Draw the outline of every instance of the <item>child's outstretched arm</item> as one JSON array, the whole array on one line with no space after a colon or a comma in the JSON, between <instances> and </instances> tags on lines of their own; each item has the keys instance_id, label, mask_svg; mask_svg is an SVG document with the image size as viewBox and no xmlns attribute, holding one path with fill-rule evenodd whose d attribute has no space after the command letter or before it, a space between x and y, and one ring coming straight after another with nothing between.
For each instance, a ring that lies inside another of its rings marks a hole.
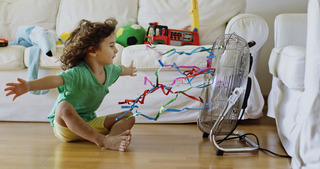
<instances>
[{"instance_id":1,"label":"child's outstretched arm","mask_svg":"<svg viewBox=\"0 0 320 169\"><path fill-rule=\"evenodd\" d=\"M18 97L30 91L43 90L55 88L60 86L64 84L62 77L58 75L52 75L50 76L46 76L42 78L30 81L25 81L24 79L18 78L18 83L7 83L6 86L9 86L5 88L4 91L8 91L7 95L5 96L14 95L13 100L14 100Z\"/></svg>"},{"instance_id":2,"label":"child's outstretched arm","mask_svg":"<svg viewBox=\"0 0 320 169\"><path fill-rule=\"evenodd\" d=\"M128 67L126 67L122 65L121 64L122 70L121 76L129 75L132 76L136 76L136 71L137 73L136 67L133 67L133 59Z\"/></svg>"}]
</instances>

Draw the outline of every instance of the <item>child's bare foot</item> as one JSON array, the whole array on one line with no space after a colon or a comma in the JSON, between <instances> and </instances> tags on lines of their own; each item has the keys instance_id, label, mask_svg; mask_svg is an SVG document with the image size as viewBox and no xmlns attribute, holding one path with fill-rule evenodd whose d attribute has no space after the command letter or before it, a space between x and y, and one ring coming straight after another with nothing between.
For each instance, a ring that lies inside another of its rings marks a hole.
<instances>
[{"instance_id":1,"label":"child's bare foot","mask_svg":"<svg viewBox=\"0 0 320 169\"><path fill-rule=\"evenodd\" d=\"M129 145L131 141L131 131L129 130L126 131L118 135L107 135L105 140L103 148L112 150L125 151Z\"/></svg>"}]
</instances>

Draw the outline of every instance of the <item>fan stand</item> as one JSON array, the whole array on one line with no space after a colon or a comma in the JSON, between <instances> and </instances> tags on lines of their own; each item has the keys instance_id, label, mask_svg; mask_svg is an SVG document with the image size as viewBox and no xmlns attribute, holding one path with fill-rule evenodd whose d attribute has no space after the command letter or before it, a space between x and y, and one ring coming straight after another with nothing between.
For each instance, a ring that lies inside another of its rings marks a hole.
<instances>
[{"instance_id":1,"label":"fan stand","mask_svg":"<svg viewBox=\"0 0 320 169\"><path fill-rule=\"evenodd\" d=\"M211 142L218 150L216 151L216 155L221 156L225 153L223 152L245 152L254 151L259 149L259 145L257 144L249 138L245 136L242 135L245 134L239 131L234 131L232 135L240 137L240 141L242 141L248 145L247 147L235 147L229 148L220 146L218 142L217 144L217 136L213 135L210 134L210 138L209 136Z\"/></svg>"},{"instance_id":2,"label":"fan stand","mask_svg":"<svg viewBox=\"0 0 320 169\"><path fill-rule=\"evenodd\" d=\"M224 140L228 138L229 136L234 135L239 137L240 141L244 141L248 145L247 147L229 148L220 146L217 142L217 136L215 135L216 131L218 131L222 124L224 119L227 115L227 114L230 110L235 104L243 93L245 92L245 88L237 87L239 88L235 88L231 95L230 95L226 104L222 112L217 119L210 132L210 136L209 137L212 144L218 149L216 154L219 155L223 155L225 151L226 152L235 152L252 151L257 150L259 149L259 145L257 144L249 138L243 135L243 133L238 131L232 131L230 132L231 134L226 133L226 136ZM241 115L246 107L246 104L245 102L240 113ZM251 88L251 81L250 79L248 85L247 83L247 88ZM247 92L245 97L248 97L249 93ZM218 135L221 136L221 135L222 134Z\"/></svg>"}]
</instances>

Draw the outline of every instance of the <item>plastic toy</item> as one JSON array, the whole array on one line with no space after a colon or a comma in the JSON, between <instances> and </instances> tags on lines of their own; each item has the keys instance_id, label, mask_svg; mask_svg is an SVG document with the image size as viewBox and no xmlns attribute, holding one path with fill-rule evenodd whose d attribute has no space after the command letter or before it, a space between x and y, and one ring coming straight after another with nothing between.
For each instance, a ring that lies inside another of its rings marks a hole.
<instances>
[{"instance_id":1,"label":"plastic toy","mask_svg":"<svg viewBox=\"0 0 320 169\"><path fill-rule=\"evenodd\" d=\"M8 46L8 40L6 39L0 39L0 47L3 47Z\"/></svg>"},{"instance_id":2,"label":"plastic toy","mask_svg":"<svg viewBox=\"0 0 320 169\"><path fill-rule=\"evenodd\" d=\"M172 29L168 29L168 27L163 25L158 25L158 23L157 22L149 23L149 27L147 31L147 35L145 39L145 44L162 44L178 46L191 45L199 45L199 35L198 33L200 29L199 18L198 4L198 0L191 0L191 8L189 11L191 18L191 27L190 31L178 30Z\"/></svg>"},{"instance_id":3,"label":"plastic toy","mask_svg":"<svg viewBox=\"0 0 320 169\"><path fill-rule=\"evenodd\" d=\"M116 42L121 45L125 47L130 46L128 45L143 44L146 33L146 30L141 26L137 24L130 24L120 27L116 34Z\"/></svg>"},{"instance_id":4,"label":"plastic toy","mask_svg":"<svg viewBox=\"0 0 320 169\"><path fill-rule=\"evenodd\" d=\"M199 17L198 4L198 0L191 0L191 9L189 11L191 18L191 27L190 31L194 31L196 28L199 32L200 28Z\"/></svg>"},{"instance_id":5,"label":"plastic toy","mask_svg":"<svg viewBox=\"0 0 320 169\"><path fill-rule=\"evenodd\" d=\"M157 21L152 23L149 23L150 26L149 26L145 40L144 44L163 44L176 46L193 45L199 45L199 35L197 31L198 30L190 31L172 29L168 29L168 27L163 25L158 25Z\"/></svg>"},{"instance_id":6,"label":"plastic toy","mask_svg":"<svg viewBox=\"0 0 320 169\"><path fill-rule=\"evenodd\" d=\"M71 31L65 31L67 32L63 32L59 37L61 39L65 41L70 37ZM58 41L57 45L61 45L63 43L60 41Z\"/></svg>"}]
</instances>

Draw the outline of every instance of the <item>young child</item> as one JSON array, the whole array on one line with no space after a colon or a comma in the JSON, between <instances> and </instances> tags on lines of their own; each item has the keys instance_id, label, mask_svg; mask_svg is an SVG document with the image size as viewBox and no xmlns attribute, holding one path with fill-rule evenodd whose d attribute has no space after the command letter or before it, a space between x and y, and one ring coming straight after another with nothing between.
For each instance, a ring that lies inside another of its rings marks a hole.
<instances>
[{"instance_id":1,"label":"young child","mask_svg":"<svg viewBox=\"0 0 320 169\"><path fill-rule=\"evenodd\" d=\"M109 18L103 23L84 20L81 21L75 30L71 33L70 38L66 41L64 50L60 59L64 72L58 75L50 75L36 80L28 81L18 78L18 83L7 83L4 91L8 91L6 95L14 95L13 100L22 95L30 91L58 88L59 95L55 104L51 112L48 117L55 133L56 137L63 141L73 141L85 139L90 141L103 148L114 150L125 151L131 142L131 129L135 122L135 118L125 118L133 114L127 111L126 115L116 121L115 119L125 112L122 112L100 117L96 117L96 111L105 97L109 92L108 87L112 85L119 77L125 75L136 76L137 71L132 62L128 67L121 65L113 64L113 61L118 51L115 46L116 41L115 32L115 28L118 22L113 18Z\"/></svg>"}]
</instances>

